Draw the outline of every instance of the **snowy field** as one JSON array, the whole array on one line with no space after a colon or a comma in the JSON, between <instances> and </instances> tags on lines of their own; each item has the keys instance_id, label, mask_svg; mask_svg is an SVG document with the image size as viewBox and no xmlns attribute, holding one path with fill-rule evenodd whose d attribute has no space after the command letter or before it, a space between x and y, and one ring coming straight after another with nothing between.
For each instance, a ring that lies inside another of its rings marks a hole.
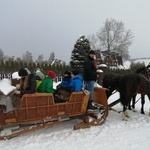
<instances>
[{"instance_id":1,"label":"snowy field","mask_svg":"<svg viewBox=\"0 0 150 150\"><path fill-rule=\"evenodd\" d=\"M150 105L148 99L146 95L145 111L145 115L140 114L141 103L140 101L136 104L136 108L137 112L129 111L130 118L126 121L122 121L122 114L114 112L115 111L110 111L105 123L101 126L97 126L84 129L76 130L73 129L74 125L81 121L77 119L72 121L68 121L58 125L51 127L39 130L24 134L9 140L0 141L0 150L13 150L11 149L18 150L56 150L93 150L150 150L150 141L149 143L150 135L150 120L149 111ZM3 92L6 94L15 87L9 87L10 82L2 80L0 83L0 89L3 89ZM112 102L118 98L120 94L116 93L109 98L108 103ZM150 61L150 59L145 59L143 60L139 60L136 62L144 62L147 66ZM116 104L113 108L120 111L122 108L121 104ZM127 62L124 64L125 68L129 68L130 62ZM14 73L14 78L18 78L17 73ZM138 95L137 99L141 96ZM55 83L54 87L57 85Z\"/></svg>"},{"instance_id":2,"label":"snowy field","mask_svg":"<svg viewBox=\"0 0 150 150\"><path fill-rule=\"evenodd\" d=\"M150 126L149 105L149 101L147 97L146 98L145 111L145 115L140 114L140 109L141 105L139 100L137 104L136 103L136 108L137 112L129 111L130 118L126 121L122 121L122 117L121 113L117 113L113 111L110 111L105 123L101 126L96 126L84 129L76 130L73 129L74 125L81 121L77 119L72 121L68 121L58 125L24 134L9 140L0 141L0 150L58 150L114 150L150 150ZM117 93L110 97L108 101L109 102L113 101L117 99L119 95ZM121 104L117 104L114 108L118 110L122 110ZM4 87L4 81L3 84L0 80L0 88Z\"/></svg>"}]
</instances>

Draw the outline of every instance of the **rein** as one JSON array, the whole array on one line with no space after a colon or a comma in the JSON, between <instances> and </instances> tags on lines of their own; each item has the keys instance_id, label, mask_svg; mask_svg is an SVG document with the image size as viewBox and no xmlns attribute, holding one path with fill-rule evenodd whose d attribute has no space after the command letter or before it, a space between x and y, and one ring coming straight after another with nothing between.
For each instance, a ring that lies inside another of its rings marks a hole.
<instances>
[{"instance_id":1,"label":"rein","mask_svg":"<svg viewBox=\"0 0 150 150\"><path fill-rule=\"evenodd\" d=\"M119 91L115 90L111 95L115 94L115 93Z\"/></svg>"},{"instance_id":2,"label":"rein","mask_svg":"<svg viewBox=\"0 0 150 150\"><path fill-rule=\"evenodd\" d=\"M139 99L135 101L135 105L141 98L142 97L138 98Z\"/></svg>"},{"instance_id":3,"label":"rein","mask_svg":"<svg viewBox=\"0 0 150 150\"><path fill-rule=\"evenodd\" d=\"M143 76L146 71L147 74L147 78L150 82L150 76L149 69L146 69L141 71L137 74L143 74ZM146 77L146 76L145 75L145 77Z\"/></svg>"}]
</instances>

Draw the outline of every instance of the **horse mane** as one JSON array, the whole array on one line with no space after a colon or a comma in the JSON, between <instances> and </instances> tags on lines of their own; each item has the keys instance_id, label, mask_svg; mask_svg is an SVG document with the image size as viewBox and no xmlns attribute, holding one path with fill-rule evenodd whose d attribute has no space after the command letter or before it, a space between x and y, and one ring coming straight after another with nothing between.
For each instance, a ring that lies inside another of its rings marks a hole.
<instances>
[{"instance_id":1,"label":"horse mane","mask_svg":"<svg viewBox=\"0 0 150 150\"><path fill-rule=\"evenodd\" d=\"M139 68L134 72L137 73L143 73L147 71L147 69L144 65L144 67Z\"/></svg>"}]
</instances>

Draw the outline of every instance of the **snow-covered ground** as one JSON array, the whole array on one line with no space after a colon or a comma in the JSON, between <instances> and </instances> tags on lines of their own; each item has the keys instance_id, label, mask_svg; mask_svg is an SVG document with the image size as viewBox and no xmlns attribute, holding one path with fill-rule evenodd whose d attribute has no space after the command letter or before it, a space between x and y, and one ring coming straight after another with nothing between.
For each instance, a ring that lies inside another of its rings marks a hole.
<instances>
[{"instance_id":1,"label":"snow-covered ground","mask_svg":"<svg viewBox=\"0 0 150 150\"><path fill-rule=\"evenodd\" d=\"M141 106L140 101L136 104L136 108L137 112L129 111L130 118L126 121L122 121L121 113L117 113L113 111L110 111L105 123L101 126L96 126L84 129L76 130L73 129L74 125L80 122L77 118L76 120L68 121L61 124L55 126L24 134L9 140L0 141L0 150L150 150L150 125L149 106L149 102L147 96L146 98L145 110L146 114L144 115L140 114L140 108ZM110 97L108 101L109 103L117 99L119 95L116 93ZM113 107L118 110L122 110L122 106L119 104ZM6 87L5 90L2 88L6 85L0 81L0 88L7 92ZM9 87L7 82L6 84L8 88Z\"/></svg>"},{"instance_id":2,"label":"snow-covered ground","mask_svg":"<svg viewBox=\"0 0 150 150\"><path fill-rule=\"evenodd\" d=\"M146 95L145 111L145 115L140 114L141 103L140 101L136 104L136 108L137 112L129 111L130 118L126 121L122 121L122 117L121 113L117 113L113 111L110 111L105 123L101 126L97 126L84 129L76 130L73 129L74 125L80 122L77 118L76 120L68 121L58 125L24 134L9 140L0 141L0 150L13 150L11 149L20 150L66 150L106 150L150 150L150 141L149 143L150 135L150 120L149 111L150 105L148 99ZM16 87L9 87L10 82L7 79L0 81L0 88L6 95L11 89ZM116 93L109 98L108 103L112 102L118 98L120 94ZM143 60L136 60L139 62L144 62L147 66L150 61L148 58ZM121 104L118 104L113 107L117 110L122 110ZM124 63L124 67L128 69L130 62L128 61ZM14 73L12 78L16 78L17 74L18 73ZM141 96L138 95L137 99ZM54 84L54 88L57 86Z\"/></svg>"}]
</instances>

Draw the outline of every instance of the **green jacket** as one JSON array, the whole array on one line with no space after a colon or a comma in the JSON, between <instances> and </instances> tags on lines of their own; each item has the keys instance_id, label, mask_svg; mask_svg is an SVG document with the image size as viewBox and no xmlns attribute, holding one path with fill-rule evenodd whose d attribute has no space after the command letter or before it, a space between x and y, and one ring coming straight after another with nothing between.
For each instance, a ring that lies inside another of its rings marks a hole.
<instances>
[{"instance_id":1,"label":"green jacket","mask_svg":"<svg viewBox=\"0 0 150 150\"><path fill-rule=\"evenodd\" d=\"M49 77L45 77L44 79L37 89L38 92L45 93L54 93L53 84L53 79Z\"/></svg>"},{"instance_id":2,"label":"green jacket","mask_svg":"<svg viewBox=\"0 0 150 150\"><path fill-rule=\"evenodd\" d=\"M37 90L39 86L42 82L42 80L36 80L36 90Z\"/></svg>"}]
</instances>

